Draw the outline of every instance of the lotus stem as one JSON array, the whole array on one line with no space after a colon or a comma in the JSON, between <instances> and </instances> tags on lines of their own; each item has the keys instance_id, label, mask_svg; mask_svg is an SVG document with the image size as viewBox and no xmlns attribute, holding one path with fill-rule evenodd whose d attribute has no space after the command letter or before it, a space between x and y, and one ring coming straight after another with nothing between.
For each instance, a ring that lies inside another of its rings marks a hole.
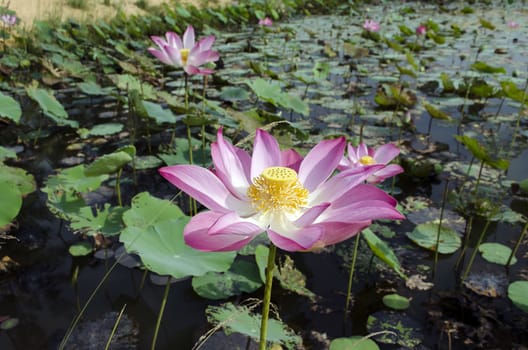
<instances>
[{"instance_id":1,"label":"lotus stem","mask_svg":"<svg viewBox=\"0 0 528 350\"><path fill-rule=\"evenodd\" d=\"M528 220L522 230L522 231L520 236L515 245L507 261L506 266L508 268L511 262L511 261L515 255L520 245L524 239L525 236L528 231Z\"/></svg>"},{"instance_id":2,"label":"lotus stem","mask_svg":"<svg viewBox=\"0 0 528 350\"><path fill-rule=\"evenodd\" d=\"M509 148L509 152L507 153L511 152L514 146L518 131L520 127L520 123L522 116L522 109L526 101L527 94L528 88L528 79L527 79L525 84L522 102L518 113L515 127L513 133L512 137L512 141Z\"/></svg>"},{"instance_id":3,"label":"lotus stem","mask_svg":"<svg viewBox=\"0 0 528 350\"><path fill-rule=\"evenodd\" d=\"M470 236L471 234L472 224L474 217L475 216L471 216L469 219L466 229L466 232L463 246L454 268L457 269L464 255L468 245Z\"/></svg>"},{"instance_id":4,"label":"lotus stem","mask_svg":"<svg viewBox=\"0 0 528 350\"><path fill-rule=\"evenodd\" d=\"M478 251L478 249L487 231L492 220L488 219L487 219L486 223L480 235L477 243L474 250L473 251L469 261L468 265L461 278L461 281L464 281L467 276L468 275L475 258Z\"/></svg>"},{"instance_id":5,"label":"lotus stem","mask_svg":"<svg viewBox=\"0 0 528 350\"><path fill-rule=\"evenodd\" d=\"M151 350L155 350L156 346L156 343L164 311L168 297L169 292L171 283L171 278L169 275L169 277L166 284L164 293L157 320L155 328L154 334L151 345Z\"/></svg>"},{"instance_id":6,"label":"lotus stem","mask_svg":"<svg viewBox=\"0 0 528 350\"><path fill-rule=\"evenodd\" d=\"M474 190L474 194L476 197L478 190L478 189L480 182L483 169L484 165L484 160L482 160L481 163L479 170L478 176L477 179Z\"/></svg>"},{"instance_id":7,"label":"lotus stem","mask_svg":"<svg viewBox=\"0 0 528 350\"><path fill-rule=\"evenodd\" d=\"M264 296L263 302L260 335L259 350L266 350L267 329L270 306L271 295L273 278L273 272L275 265L276 247L272 242L269 248L267 265L266 270L266 276Z\"/></svg>"},{"instance_id":8,"label":"lotus stem","mask_svg":"<svg viewBox=\"0 0 528 350\"><path fill-rule=\"evenodd\" d=\"M106 344L105 349L106 350L110 349L111 342L114 336L121 319L127 304L124 304L117 318L113 328L109 336L108 340Z\"/></svg>"},{"instance_id":9,"label":"lotus stem","mask_svg":"<svg viewBox=\"0 0 528 350\"><path fill-rule=\"evenodd\" d=\"M192 146L191 127L188 122L186 126L187 130L188 148L189 160L189 164L193 164L193 151ZM185 94L184 92L185 107L185 111L187 114L188 121L189 121L188 108L188 94L189 96L188 89L188 74L184 72L184 86ZM189 211L190 217L197 213L196 204L195 199L189 196ZM172 139L171 144L173 144Z\"/></svg>"},{"instance_id":10,"label":"lotus stem","mask_svg":"<svg viewBox=\"0 0 528 350\"><path fill-rule=\"evenodd\" d=\"M441 231L444 212L446 201L447 203L447 197L448 191L449 179L447 179L445 185L444 189L441 209L437 233L435 248L434 264L432 274L432 280L434 280L436 272L437 264L438 264L439 250L440 237Z\"/></svg>"},{"instance_id":11,"label":"lotus stem","mask_svg":"<svg viewBox=\"0 0 528 350\"><path fill-rule=\"evenodd\" d=\"M354 246L354 250L351 263L349 275L349 276L346 299L344 314L345 319L346 319L350 304L352 287L356 261L357 259L359 243L360 243L360 238L361 232L359 232L356 236L356 238Z\"/></svg>"},{"instance_id":12,"label":"lotus stem","mask_svg":"<svg viewBox=\"0 0 528 350\"><path fill-rule=\"evenodd\" d=\"M121 167L118 171L116 179L116 188L115 188L118 199L118 203L121 208L122 206L122 200L120 188L120 178L122 173L122 169Z\"/></svg>"}]
</instances>

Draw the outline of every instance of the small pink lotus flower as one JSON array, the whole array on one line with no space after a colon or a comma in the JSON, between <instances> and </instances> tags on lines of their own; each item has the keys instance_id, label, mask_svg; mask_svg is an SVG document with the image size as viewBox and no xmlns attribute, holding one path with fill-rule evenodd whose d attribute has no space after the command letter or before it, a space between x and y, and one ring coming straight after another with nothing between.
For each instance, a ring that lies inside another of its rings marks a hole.
<instances>
[{"instance_id":1,"label":"small pink lotus flower","mask_svg":"<svg viewBox=\"0 0 528 350\"><path fill-rule=\"evenodd\" d=\"M375 20L366 19L363 25L363 27L366 31L371 32L377 32L380 30L380 26L379 22L373 21Z\"/></svg>"},{"instance_id":2,"label":"small pink lotus flower","mask_svg":"<svg viewBox=\"0 0 528 350\"><path fill-rule=\"evenodd\" d=\"M263 130L257 130L251 157L245 150L235 147L224 139L220 128L217 135L217 141L210 146L214 167L213 171L194 165L179 165L163 167L159 171L164 178L209 209L194 216L184 229L184 240L190 246L201 251L231 251L240 249L261 233L265 232L273 244L287 251L305 251L340 242L354 236L376 219L403 219L402 215L395 209L396 201L383 191L372 185L364 184L365 180L383 166L347 170L331 177L343 154L346 143L345 138L321 141L303 158L294 150L281 151L277 140Z\"/></svg>"},{"instance_id":3,"label":"small pink lotus flower","mask_svg":"<svg viewBox=\"0 0 528 350\"><path fill-rule=\"evenodd\" d=\"M384 165L367 178L368 183L378 183L388 178L403 172L403 168L396 164L387 164L391 161L401 152L395 145L389 143L381 146L376 150L372 148L368 148L364 143L360 143L357 148L348 143L347 156L342 158L338 166L338 170L345 171L348 169L353 169L367 167L374 165Z\"/></svg>"},{"instance_id":4,"label":"small pink lotus flower","mask_svg":"<svg viewBox=\"0 0 528 350\"><path fill-rule=\"evenodd\" d=\"M507 24L508 28L512 29L516 29L517 28L521 25L520 24L514 21L508 21Z\"/></svg>"},{"instance_id":5,"label":"small pink lotus flower","mask_svg":"<svg viewBox=\"0 0 528 350\"><path fill-rule=\"evenodd\" d=\"M186 73L192 75L199 74L203 75L212 74L214 70L207 68L201 68L199 66L219 60L219 53L210 49L216 38L212 35L208 36L195 43L195 35L193 27L189 25L183 35L183 41L175 32L167 32L164 38L156 36L151 37L154 42L158 45L159 49L155 48L149 48L148 51L164 63L170 65L183 67Z\"/></svg>"},{"instance_id":6,"label":"small pink lotus flower","mask_svg":"<svg viewBox=\"0 0 528 350\"><path fill-rule=\"evenodd\" d=\"M0 16L0 19L5 25L9 26L13 26L16 24L17 20L17 19L16 15L13 15L5 14Z\"/></svg>"},{"instance_id":7,"label":"small pink lotus flower","mask_svg":"<svg viewBox=\"0 0 528 350\"><path fill-rule=\"evenodd\" d=\"M258 23L261 26L267 26L269 27L273 25L273 21L268 17L263 18L265 19L260 19Z\"/></svg>"},{"instance_id":8,"label":"small pink lotus flower","mask_svg":"<svg viewBox=\"0 0 528 350\"><path fill-rule=\"evenodd\" d=\"M425 26L425 25L422 24L420 25L416 28L416 35L421 36L425 35L426 34L426 30L427 30Z\"/></svg>"}]
</instances>

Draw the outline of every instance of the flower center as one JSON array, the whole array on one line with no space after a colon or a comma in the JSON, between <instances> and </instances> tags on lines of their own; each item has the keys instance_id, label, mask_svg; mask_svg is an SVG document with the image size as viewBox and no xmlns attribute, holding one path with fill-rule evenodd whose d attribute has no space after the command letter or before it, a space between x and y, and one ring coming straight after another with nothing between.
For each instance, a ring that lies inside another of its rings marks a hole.
<instances>
[{"instance_id":1,"label":"flower center","mask_svg":"<svg viewBox=\"0 0 528 350\"><path fill-rule=\"evenodd\" d=\"M179 50L181 51L180 52L182 64L183 65L185 66L187 63L188 58L190 51L190 49L184 48Z\"/></svg>"},{"instance_id":2,"label":"flower center","mask_svg":"<svg viewBox=\"0 0 528 350\"><path fill-rule=\"evenodd\" d=\"M253 179L253 182L249 188L247 194L256 210L263 212L272 211L283 211L294 212L307 204L309 191L303 187L298 178L296 172L292 169L285 167L269 167L264 170L261 175Z\"/></svg>"},{"instance_id":3,"label":"flower center","mask_svg":"<svg viewBox=\"0 0 528 350\"><path fill-rule=\"evenodd\" d=\"M370 156L364 156L359 159L359 163L361 163L363 165L372 165L376 164L376 162L374 158Z\"/></svg>"}]
</instances>

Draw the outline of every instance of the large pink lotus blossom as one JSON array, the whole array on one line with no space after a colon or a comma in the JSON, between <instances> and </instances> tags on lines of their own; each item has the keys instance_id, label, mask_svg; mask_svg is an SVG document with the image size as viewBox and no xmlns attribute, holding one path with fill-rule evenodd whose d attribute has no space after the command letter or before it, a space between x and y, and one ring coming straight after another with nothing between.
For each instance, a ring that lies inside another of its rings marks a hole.
<instances>
[{"instance_id":1,"label":"large pink lotus blossom","mask_svg":"<svg viewBox=\"0 0 528 350\"><path fill-rule=\"evenodd\" d=\"M214 70L207 68L200 68L201 65L219 60L219 53L211 49L215 39L214 35L207 36L195 43L195 35L193 27L189 25L183 35L183 41L179 35L173 32L167 32L164 38L156 36L150 37L158 46L158 48L150 48L147 50L162 62L169 65L178 66L182 66L186 73L192 75L199 74L204 75L213 73Z\"/></svg>"},{"instance_id":2,"label":"large pink lotus blossom","mask_svg":"<svg viewBox=\"0 0 528 350\"><path fill-rule=\"evenodd\" d=\"M273 25L273 21L269 17L265 17L265 18L259 20L258 23L259 25L263 26L267 26L269 27Z\"/></svg>"},{"instance_id":3,"label":"large pink lotus blossom","mask_svg":"<svg viewBox=\"0 0 528 350\"><path fill-rule=\"evenodd\" d=\"M17 21L17 17L14 15L6 14L4 14L0 16L0 21L4 23L5 25L9 26L13 26L15 25Z\"/></svg>"},{"instance_id":4,"label":"large pink lotus blossom","mask_svg":"<svg viewBox=\"0 0 528 350\"><path fill-rule=\"evenodd\" d=\"M374 165L383 165L383 167L374 172L367 178L367 182L372 183L378 183L388 178L403 172L403 168L396 164L387 164L396 157L397 157L400 151L395 145L389 143L381 146L377 149L367 147L364 143L360 143L357 148L348 143L347 149L347 156L342 158L338 166L338 170L345 171L349 169L354 169L366 167L370 167Z\"/></svg>"},{"instance_id":5,"label":"large pink lotus blossom","mask_svg":"<svg viewBox=\"0 0 528 350\"><path fill-rule=\"evenodd\" d=\"M346 143L344 138L321 141L303 158L294 150L281 151L277 140L265 131L258 129L254 142L252 156L244 150L234 146L223 138L222 130L218 131L216 142L212 143L211 150L214 167L213 171L194 165L179 165L163 167L159 171L162 176L210 210L194 215L184 230L184 239L189 246L202 251L231 251L240 249L261 233L265 232L273 244L287 251L302 251L314 249L337 243L355 235L376 219L403 219L402 215L395 209L396 201L386 193L372 185L364 184L365 180L383 166L353 169L331 176L343 155Z\"/></svg>"},{"instance_id":6,"label":"large pink lotus blossom","mask_svg":"<svg viewBox=\"0 0 528 350\"><path fill-rule=\"evenodd\" d=\"M363 27L366 31L371 32L378 32L380 29L380 23L373 20L367 19L366 19L363 25Z\"/></svg>"}]
</instances>

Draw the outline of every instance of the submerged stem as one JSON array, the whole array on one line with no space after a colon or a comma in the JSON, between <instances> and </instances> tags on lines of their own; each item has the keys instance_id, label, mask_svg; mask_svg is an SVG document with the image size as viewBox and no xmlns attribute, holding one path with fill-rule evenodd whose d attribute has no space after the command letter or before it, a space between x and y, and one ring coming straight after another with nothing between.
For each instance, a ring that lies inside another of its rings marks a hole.
<instances>
[{"instance_id":1,"label":"submerged stem","mask_svg":"<svg viewBox=\"0 0 528 350\"><path fill-rule=\"evenodd\" d=\"M509 267L510 264L524 238L525 237L527 232L528 232L528 220L527 222L523 228L523 229L520 236L516 243L514 248L511 253L506 264L506 267Z\"/></svg>"},{"instance_id":2,"label":"submerged stem","mask_svg":"<svg viewBox=\"0 0 528 350\"><path fill-rule=\"evenodd\" d=\"M264 295L262 311L262 317L261 322L260 335L259 350L266 350L267 329L270 306L271 295L273 278L273 272L275 265L276 246L271 242L269 249L267 265L266 270L266 278Z\"/></svg>"}]
</instances>

